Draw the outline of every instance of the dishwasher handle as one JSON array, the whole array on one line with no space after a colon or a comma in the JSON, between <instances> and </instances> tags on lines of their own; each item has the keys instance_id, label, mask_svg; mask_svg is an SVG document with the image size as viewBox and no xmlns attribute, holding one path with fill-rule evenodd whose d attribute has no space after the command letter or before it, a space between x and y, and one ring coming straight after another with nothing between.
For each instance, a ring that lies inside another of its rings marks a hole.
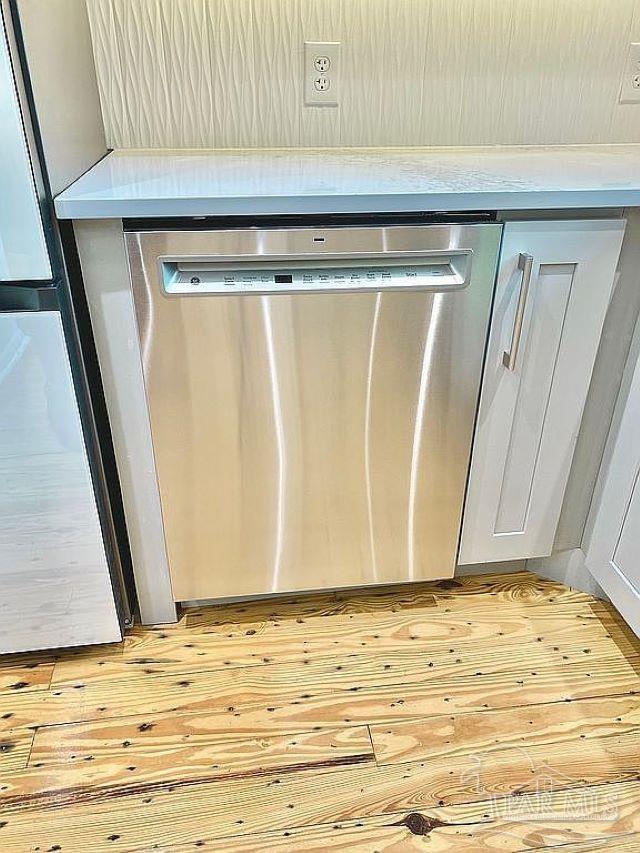
<instances>
[{"instance_id":1,"label":"dishwasher handle","mask_svg":"<svg viewBox=\"0 0 640 853\"><path fill-rule=\"evenodd\" d=\"M442 252L409 252L379 256L300 259L246 258L229 258L186 256L159 258L161 282L165 296L276 294L289 294L335 292L410 291L442 291L463 289L470 284L473 251L467 248Z\"/></svg>"},{"instance_id":2,"label":"dishwasher handle","mask_svg":"<svg viewBox=\"0 0 640 853\"><path fill-rule=\"evenodd\" d=\"M532 255L527 253L520 253L518 260L518 270L522 272L520 291L512 335L510 350L503 353L503 364L509 371L514 371L515 369L521 341L522 331L528 296L531 281L534 259Z\"/></svg>"}]
</instances>

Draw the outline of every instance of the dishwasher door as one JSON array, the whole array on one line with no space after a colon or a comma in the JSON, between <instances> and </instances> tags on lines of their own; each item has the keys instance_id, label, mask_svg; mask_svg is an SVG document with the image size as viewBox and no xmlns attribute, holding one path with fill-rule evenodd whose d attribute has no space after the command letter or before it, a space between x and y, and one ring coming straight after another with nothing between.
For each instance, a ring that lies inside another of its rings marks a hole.
<instances>
[{"instance_id":1,"label":"dishwasher door","mask_svg":"<svg viewBox=\"0 0 640 853\"><path fill-rule=\"evenodd\" d=\"M454 569L501 230L499 224L278 230L137 232L126 234L174 600L193 600L451 577Z\"/></svg>"}]
</instances>

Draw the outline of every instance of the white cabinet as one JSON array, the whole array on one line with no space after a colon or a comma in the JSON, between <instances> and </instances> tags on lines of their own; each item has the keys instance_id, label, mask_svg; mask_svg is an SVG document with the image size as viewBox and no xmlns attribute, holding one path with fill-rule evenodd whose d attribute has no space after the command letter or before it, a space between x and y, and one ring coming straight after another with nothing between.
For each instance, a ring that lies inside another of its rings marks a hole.
<instances>
[{"instance_id":1,"label":"white cabinet","mask_svg":"<svg viewBox=\"0 0 640 853\"><path fill-rule=\"evenodd\" d=\"M628 396L598 501L590 520L591 533L585 557L587 567L634 630L640 635L640 359L634 371Z\"/></svg>"},{"instance_id":2,"label":"white cabinet","mask_svg":"<svg viewBox=\"0 0 640 853\"><path fill-rule=\"evenodd\" d=\"M550 555L603 322L611 292L625 225L623 220L512 222L505 226L463 525L459 562L464 564L527 558Z\"/></svg>"}]
</instances>

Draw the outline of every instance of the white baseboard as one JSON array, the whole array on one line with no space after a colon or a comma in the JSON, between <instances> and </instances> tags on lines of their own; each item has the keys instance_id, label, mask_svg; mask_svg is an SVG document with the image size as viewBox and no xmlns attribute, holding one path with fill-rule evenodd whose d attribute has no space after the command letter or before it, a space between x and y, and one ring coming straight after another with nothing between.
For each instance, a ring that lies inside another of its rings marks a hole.
<instances>
[{"instance_id":1,"label":"white baseboard","mask_svg":"<svg viewBox=\"0 0 640 853\"><path fill-rule=\"evenodd\" d=\"M555 553L548 557L531 559L527 561L527 569L542 577L557 581L604 600L608 600L608 596L593 576L586 566L584 553L580 547Z\"/></svg>"}]
</instances>

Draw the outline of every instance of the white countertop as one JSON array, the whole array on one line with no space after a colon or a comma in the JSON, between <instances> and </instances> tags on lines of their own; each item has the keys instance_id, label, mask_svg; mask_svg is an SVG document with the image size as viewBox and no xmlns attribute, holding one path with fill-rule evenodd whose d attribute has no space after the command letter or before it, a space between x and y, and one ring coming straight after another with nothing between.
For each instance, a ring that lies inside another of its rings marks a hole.
<instances>
[{"instance_id":1,"label":"white countertop","mask_svg":"<svg viewBox=\"0 0 640 853\"><path fill-rule=\"evenodd\" d=\"M55 206L59 219L76 219L294 213L498 210L640 206L640 144L629 145L521 146L462 148L180 150L119 150L109 154L56 198Z\"/></svg>"}]
</instances>

